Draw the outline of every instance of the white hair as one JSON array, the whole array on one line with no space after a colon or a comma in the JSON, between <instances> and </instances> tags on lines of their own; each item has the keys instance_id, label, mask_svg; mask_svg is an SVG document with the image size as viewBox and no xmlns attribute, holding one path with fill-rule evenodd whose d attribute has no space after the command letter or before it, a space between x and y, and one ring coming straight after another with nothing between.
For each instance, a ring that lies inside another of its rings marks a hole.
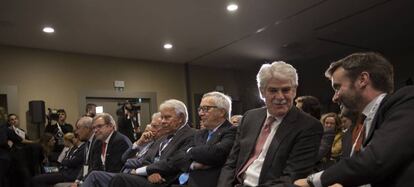
<instances>
[{"instance_id":1,"label":"white hair","mask_svg":"<svg viewBox=\"0 0 414 187\"><path fill-rule=\"evenodd\" d=\"M188 113L186 105L182 102L178 100L174 99L170 99L165 101L160 105L160 110L164 109L165 108L174 108L175 111L177 115L182 114L184 117L184 123L185 125L188 121Z\"/></svg>"},{"instance_id":2,"label":"white hair","mask_svg":"<svg viewBox=\"0 0 414 187\"><path fill-rule=\"evenodd\" d=\"M232 104L231 97L220 92L214 91L213 92L209 92L203 95L202 99L209 97L213 98L213 100L215 104L218 108L221 108L225 110L226 111L227 119L230 119L231 113Z\"/></svg>"},{"instance_id":3,"label":"white hair","mask_svg":"<svg viewBox=\"0 0 414 187\"><path fill-rule=\"evenodd\" d=\"M270 64L263 64L260 69L257 75L257 82L260 93L260 97L263 99L262 93L267 85L270 79L275 78L275 79L286 80L290 80L293 86L298 86L298 75L296 70L293 66L282 61L276 61Z\"/></svg>"}]
</instances>

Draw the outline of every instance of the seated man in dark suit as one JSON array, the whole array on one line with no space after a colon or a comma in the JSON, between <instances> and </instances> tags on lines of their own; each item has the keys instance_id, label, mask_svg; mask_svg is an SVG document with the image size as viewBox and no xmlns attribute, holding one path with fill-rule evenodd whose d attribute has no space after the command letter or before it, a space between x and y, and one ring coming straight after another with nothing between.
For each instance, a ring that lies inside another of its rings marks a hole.
<instances>
[{"instance_id":1,"label":"seated man in dark suit","mask_svg":"<svg viewBox=\"0 0 414 187\"><path fill-rule=\"evenodd\" d=\"M94 136L89 137L93 139L91 143L90 150L87 150L87 161L88 159L87 167L84 166L80 179L82 179L88 174L92 171L99 170L97 171L119 172L124 164L121 160L122 155L126 150L132 146L132 144L128 138L115 130L116 123L110 114L102 113L95 116L92 121L92 125ZM79 177L75 184L71 185L74 186L81 183ZM78 134L83 131L77 131Z\"/></svg>"},{"instance_id":2,"label":"seated man in dark suit","mask_svg":"<svg viewBox=\"0 0 414 187\"><path fill-rule=\"evenodd\" d=\"M308 175L312 170L316 159L323 130L321 123L316 119L304 113L293 105L293 100L296 95L296 91L298 84L298 77L295 68L288 64L279 61L271 64L263 64L257 76L258 85L260 93L265 102L266 107L251 110L246 112L238 129L234 145L224 166L221 172L218 183L218 187L247 186L293 186L293 181Z\"/></svg>"},{"instance_id":3,"label":"seated man in dark suit","mask_svg":"<svg viewBox=\"0 0 414 187\"><path fill-rule=\"evenodd\" d=\"M115 128L116 124L111 115L106 113L96 114L92 122L96 140L99 140L94 147L93 151L94 153L91 161L92 163L92 170L99 170L111 172L119 172L124 164L121 160L122 155L126 150L132 146L131 141L124 135L116 131Z\"/></svg>"},{"instance_id":4,"label":"seated man in dark suit","mask_svg":"<svg viewBox=\"0 0 414 187\"><path fill-rule=\"evenodd\" d=\"M148 131L143 134L138 141L134 143L135 148L130 148L123 154L122 159L126 161L121 172L124 173L130 173L131 171L141 167L143 158L146 153L153 147L155 141L170 132L168 128L162 128L161 119L161 114L158 112L152 116L151 124L147 124ZM113 176L117 174L117 173L101 171L92 171L85 180L82 186L96 186L105 187L109 185L109 183Z\"/></svg>"},{"instance_id":5,"label":"seated man in dark suit","mask_svg":"<svg viewBox=\"0 0 414 187\"><path fill-rule=\"evenodd\" d=\"M326 77L330 79L335 93L332 99L333 101L350 109L353 109L363 114L363 123L356 134L356 139L353 144L351 150L350 158L341 160L326 170L311 175L306 179L301 179L294 183L300 186L327 186L338 183L344 186L358 186L368 184L374 187L389 187L414 186L414 150L412 146L414 142L414 127L413 123L414 119L414 87L410 86L404 87L393 93L394 86L393 67L391 63L380 54L371 52L359 53L352 54L342 59L332 63L325 73Z\"/></svg>"},{"instance_id":6,"label":"seated man in dark suit","mask_svg":"<svg viewBox=\"0 0 414 187\"><path fill-rule=\"evenodd\" d=\"M180 170L186 172L180 175L179 181L180 185L187 184L192 187L212 187L217 185L217 181L222 167L225 162L230 151L233 145L237 128L232 126L232 124L227 120L230 118L231 110L231 98L219 92L211 92L203 95L198 112L200 119L200 123L206 128L196 133L192 143L189 148L182 151L174 157L182 157L178 159L175 164Z\"/></svg>"},{"instance_id":7,"label":"seated man in dark suit","mask_svg":"<svg viewBox=\"0 0 414 187\"><path fill-rule=\"evenodd\" d=\"M170 158L173 155L179 150L188 147L196 131L187 125L188 117L187 109L184 103L175 99L171 99L164 102L160 105L160 109L163 128L168 129L168 135L161 138L154 143L154 149L150 149L144 158L142 164L143 166L135 170L133 170L131 174L121 174L115 175L111 181L109 186L117 187L120 186L168 186L176 182L180 173L178 171L174 174L158 172L161 171L170 171L174 163Z\"/></svg>"}]
</instances>

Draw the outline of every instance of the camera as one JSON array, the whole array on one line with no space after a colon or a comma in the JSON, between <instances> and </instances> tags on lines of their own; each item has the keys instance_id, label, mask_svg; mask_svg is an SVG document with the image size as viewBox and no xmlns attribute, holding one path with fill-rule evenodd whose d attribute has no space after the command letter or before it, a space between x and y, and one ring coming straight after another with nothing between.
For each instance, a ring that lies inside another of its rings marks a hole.
<instances>
[{"instance_id":1,"label":"camera","mask_svg":"<svg viewBox=\"0 0 414 187\"><path fill-rule=\"evenodd\" d=\"M48 110L47 117L48 121L58 121L59 117L60 112L61 113L65 113L64 109L54 109L48 108Z\"/></svg>"},{"instance_id":2,"label":"camera","mask_svg":"<svg viewBox=\"0 0 414 187\"><path fill-rule=\"evenodd\" d=\"M117 111L117 115L120 116L124 116L127 114L124 112L127 112L135 115L139 113L141 109L141 105L140 107L139 102L140 104L139 100L135 100L136 99L132 100L128 100L125 102L118 103L118 107L119 105L120 107Z\"/></svg>"}]
</instances>

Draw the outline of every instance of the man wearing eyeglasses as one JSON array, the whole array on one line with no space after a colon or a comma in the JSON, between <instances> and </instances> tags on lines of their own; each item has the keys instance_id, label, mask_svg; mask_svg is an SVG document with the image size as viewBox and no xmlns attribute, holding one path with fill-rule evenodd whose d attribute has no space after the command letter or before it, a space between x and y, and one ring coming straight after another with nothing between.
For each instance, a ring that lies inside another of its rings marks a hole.
<instances>
[{"instance_id":1,"label":"man wearing eyeglasses","mask_svg":"<svg viewBox=\"0 0 414 187\"><path fill-rule=\"evenodd\" d=\"M170 168L174 165L174 161L170 158L180 150L188 146L194 136L195 130L190 127L187 123L188 119L188 114L187 109L184 103L178 100L171 99L166 101L165 101L160 105L159 110L161 112L162 128L167 135L161 138L155 142L153 148L150 149L144 157L142 163L142 167L138 168L131 174L118 174L114 176L110 182L109 186L116 187L121 186L125 187L154 186L168 186L172 184L177 180L179 173L172 173L168 172L173 170Z\"/></svg>"},{"instance_id":2,"label":"man wearing eyeglasses","mask_svg":"<svg viewBox=\"0 0 414 187\"><path fill-rule=\"evenodd\" d=\"M281 61L263 65L257 75L258 87L263 100L265 101L266 107L251 110L246 112L239 126L234 145L222 170L217 186L221 187L240 186L293 186L292 181L306 176L311 172L315 162L319 147L323 130L322 126L319 121L301 111L292 104L294 100L298 83L298 76L294 67Z\"/></svg>"},{"instance_id":3,"label":"man wearing eyeglasses","mask_svg":"<svg viewBox=\"0 0 414 187\"><path fill-rule=\"evenodd\" d=\"M173 158L176 169L179 169L181 173L178 182L182 185L186 184L192 187L208 187L217 186L217 181L220 174L220 171L233 145L236 132L236 127L233 127L229 120L231 113L231 100L229 96L219 92L210 92L203 95L198 112L200 118L200 122L204 129L200 130L196 133L190 146L182 150Z\"/></svg>"},{"instance_id":4,"label":"man wearing eyeglasses","mask_svg":"<svg viewBox=\"0 0 414 187\"><path fill-rule=\"evenodd\" d=\"M92 126L94 131L96 140L100 140L94 145L93 153L94 158L91 158L92 166L92 170L99 170L111 172L119 172L124 164L121 160L122 155L126 150L132 146L132 144L128 138L115 130L115 122L110 114L105 113L101 113L94 117L92 122Z\"/></svg>"}]
</instances>

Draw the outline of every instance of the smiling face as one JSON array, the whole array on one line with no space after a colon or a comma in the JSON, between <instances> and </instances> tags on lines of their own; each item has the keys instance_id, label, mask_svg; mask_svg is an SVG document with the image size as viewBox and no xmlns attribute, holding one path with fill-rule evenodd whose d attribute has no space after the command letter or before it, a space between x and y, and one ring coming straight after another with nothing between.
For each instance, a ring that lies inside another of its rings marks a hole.
<instances>
[{"instance_id":1,"label":"smiling face","mask_svg":"<svg viewBox=\"0 0 414 187\"><path fill-rule=\"evenodd\" d=\"M226 116L226 112L224 109L220 108L217 107L213 97L206 97L204 98L203 98L200 104L200 106L198 110L198 113L200 117L200 125L207 129L211 130L215 128L219 125L225 120Z\"/></svg>"},{"instance_id":2,"label":"smiling face","mask_svg":"<svg viewBox=\"0 0 414 187\"><path fill-rule=\"evenodd\" d=\"M261 89L261 93L265 100L266 105L269 112L272 116L278 117L282 117L286 115L292 106L293 104L293 100L296 96L296 86L293 86L292 82L289 80L282 80L273 78L271 79L270 79L265 87Z\"/></svg>"},{"instance_id":3,"label":"smiling face","mask_svg":"<svg viewBox=\"0 0 414 187\"><path fill-rule=\"evenodd\" d=\"M355 85L355 81L353 81L347 76L346 72L343 68L339 68L332 74L331 83L332 81L332 86L335 92L335 93L332 99L333 102L346 107L347 108L361 110L362 99L361 92Z\"/></svg>"}]
</instances>

